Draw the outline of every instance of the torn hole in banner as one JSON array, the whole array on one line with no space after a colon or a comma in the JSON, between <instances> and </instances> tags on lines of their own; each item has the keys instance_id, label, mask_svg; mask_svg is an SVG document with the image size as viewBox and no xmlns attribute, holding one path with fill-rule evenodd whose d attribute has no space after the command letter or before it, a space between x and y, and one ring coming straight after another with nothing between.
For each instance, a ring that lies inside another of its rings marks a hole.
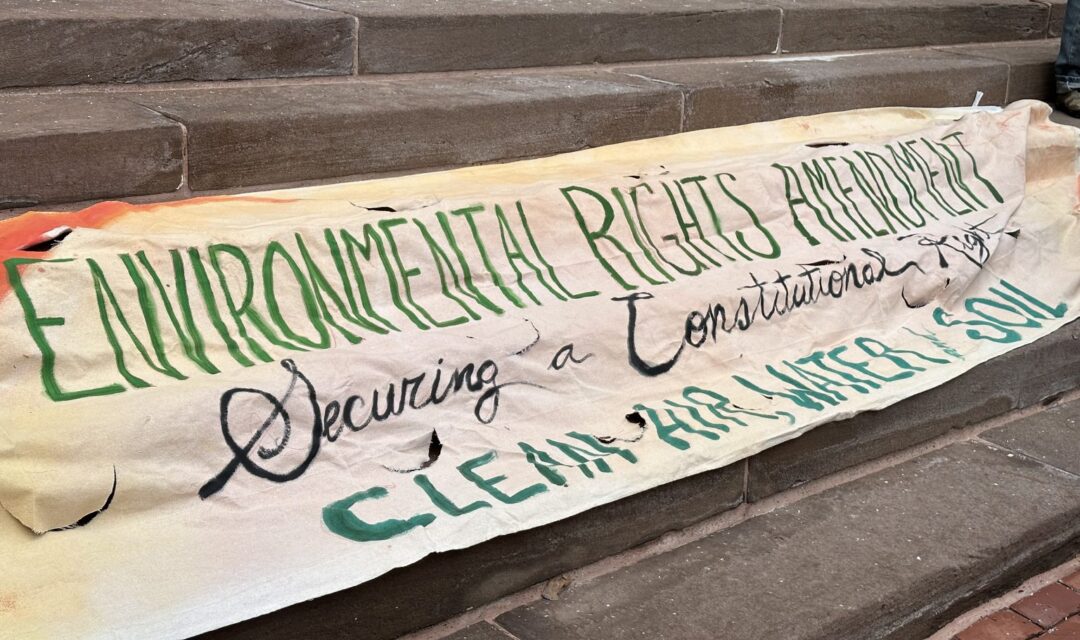
<instances>
[{"instance_id":1,"label":"torn hole in banner","mask_svg":"<svg viewBox=\"0 0 1080 640\"><path fill-rule=\"evenodd\" d=\"M646 421L639 411L634 411L623 416L627 422L637 427L637 435L629 438L625 437L618 437L609 435L595 436L600 443L605 444L610 444L618 441L631 443L639 441L643 438L646 431Z\"/></svg>"},{"instance_id":2,"label":"torn hole in banner","mask_svg":"<svg viewBox=\"0 0 1080 640\"><path fill-rule=\"evenodd\" d=\"M833 146L848 146L851 144L847 142L835 141L823 141L819 142L808 143L807 142L805 146L812 148L821 148Z\"/></svg>"},{"instance_id":3,"label":"torn hole in banner","mask_svg":"<svg viewBox=\"0 0 1080 640\"><path fill-rule=\"evenodd\" d=\"M430 438L428 442L427 458L418 464L397 466L381 465L386 469L398 473L411 473L426 469L436 462L439 458L442 452L443 446L438 435L437 430L433 429L430 434Z\"/></svg>"},{"instance_id":4,"label":"torn hole in banner","mask_svg":"<svg viewBox=\"0 0 1080 640\"><path fill-rule=\"evenodd\" d=\"M363 203L351 200L347 200L348 204L356 208L377 213L402 213L421 209L437 205L440 201L439 198L429 195L422 195L389 201L378 201L371 203Z\"/></svg>"},{"instance_id":5,"label":"torn hole in banner","mask_svg":"<svg viewBox=\"0 0 1080 640\"><path fill-rule=\"evenodd\" d=\"M88 525L92 521L99 515L107 510L110 506L115 496L117 487L117 473L115 465L113 468L113 481L112 488L101 508L91 512L85 515L70 525L49 529L48 532L54 532L68 530Z\"/></svg>"},{"instance_id":6,"label":"torn hole in banner","mask_svg":"<svg viewBox=\"0 0 1080 640\"><path fill-rule=\"evenodd\" d=\"M73 228L66 226L60 226L43 233L20 249L21 251L32 252L46 252L54 248L58 245L73 232Z\"/></svg>"},{"instance_id":7,"label":"torn hole in banner","mask_svg":"<svg viewBox=\"0 0 1080 640\"><path fill-rule=\"evenodd\" d=\"M5 477L0 498L0 506L22 525L38 535L84 527L110 508L116 495L118 484L118 473L115 466L88 468L81 469L78 483L73 483L72 476L62 473L45 474L31 470L5 469L6 472L15 471ZM26 476L23 482L17 481L21 476Z\"/></svg>"}]
</instances>

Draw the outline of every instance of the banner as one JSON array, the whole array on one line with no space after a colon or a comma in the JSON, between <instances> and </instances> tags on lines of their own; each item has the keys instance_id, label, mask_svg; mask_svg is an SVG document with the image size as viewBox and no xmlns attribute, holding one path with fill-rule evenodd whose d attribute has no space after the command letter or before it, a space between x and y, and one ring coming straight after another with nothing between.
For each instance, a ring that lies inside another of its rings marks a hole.
<instances>
[{"instance_id":1,"label":"banner","mask_svg":"<svg viewBox=\"0 0 1080 640\"><path fill-rule=\"evenodd\" d=\"M1080 272L1076 203L1077 130L1051 124L1045 104L1024 101L1004 110L866 110L690 133L508 164L365 182L149 205L103 203L75 213L33 213L0 222L0 624L4 637L185 637L355 585L431 554L542 525L674 480L732 463L829 421L883 407L952 379L972 367L1053 331L1078 316Z\"/></svg>"}]
</instances>

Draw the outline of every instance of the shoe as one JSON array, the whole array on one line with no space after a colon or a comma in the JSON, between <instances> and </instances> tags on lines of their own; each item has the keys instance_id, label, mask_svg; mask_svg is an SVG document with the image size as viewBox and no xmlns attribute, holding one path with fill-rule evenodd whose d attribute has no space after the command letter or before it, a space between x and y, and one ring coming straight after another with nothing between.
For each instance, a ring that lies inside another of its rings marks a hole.
<instances>
[{"instance_id":1,"label":"shoe","mask_svg":"<svg viewBox=\"0 0 1080 640\"><path fill-rule=\"evenodd\" d=\"M1076 118L1080 118L1080 90L1072 90L1066 93L1061 93L1057 95L1057 103L1061 110L1065 111L1068 115Z\"/></svg>"}]
</instances>

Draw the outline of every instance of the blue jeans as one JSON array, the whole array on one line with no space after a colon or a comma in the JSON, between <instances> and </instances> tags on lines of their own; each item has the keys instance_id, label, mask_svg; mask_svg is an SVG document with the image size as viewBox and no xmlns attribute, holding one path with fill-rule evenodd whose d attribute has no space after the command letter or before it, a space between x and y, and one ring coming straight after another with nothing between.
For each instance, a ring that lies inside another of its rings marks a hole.
<instances>
[{"instance_id":1,"label":"blue jeans","mask_svg":"<svg viewBox=\"0 0 1080 640\"><path fill-rule=\"evenodd\" d=\"M1067 0L1067 4L1059 53L1055 66L1055 72L1057 93L1061 94L1080 89L1080 0Z\"/></svg>"}]
</instances>

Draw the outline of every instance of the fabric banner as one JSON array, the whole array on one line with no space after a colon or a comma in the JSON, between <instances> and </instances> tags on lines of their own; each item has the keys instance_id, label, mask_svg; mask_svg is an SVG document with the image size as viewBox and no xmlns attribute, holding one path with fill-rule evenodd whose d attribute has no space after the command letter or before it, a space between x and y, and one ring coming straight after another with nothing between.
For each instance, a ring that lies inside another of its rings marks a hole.
<instances>
[{"instance_id":1,"label":"fabric banner","mask_svg":"<svg viewBox=\"0 0 1080 640\"><path fill-rule=\"evenodd\" d=\"M4 637L186 637L358 584L428 555L542 525L674 480L732 463L829 421L883 407L954 378L972 367L1051 332L1078 316L1077 130L1050 123L1046 105L1024 101L1006 109L866 110L683 134L509 164L330 186L142 205L103 203L75 213L32 213L0 222L0 398L0 629Z\"/></svg>"}]
</instances>

